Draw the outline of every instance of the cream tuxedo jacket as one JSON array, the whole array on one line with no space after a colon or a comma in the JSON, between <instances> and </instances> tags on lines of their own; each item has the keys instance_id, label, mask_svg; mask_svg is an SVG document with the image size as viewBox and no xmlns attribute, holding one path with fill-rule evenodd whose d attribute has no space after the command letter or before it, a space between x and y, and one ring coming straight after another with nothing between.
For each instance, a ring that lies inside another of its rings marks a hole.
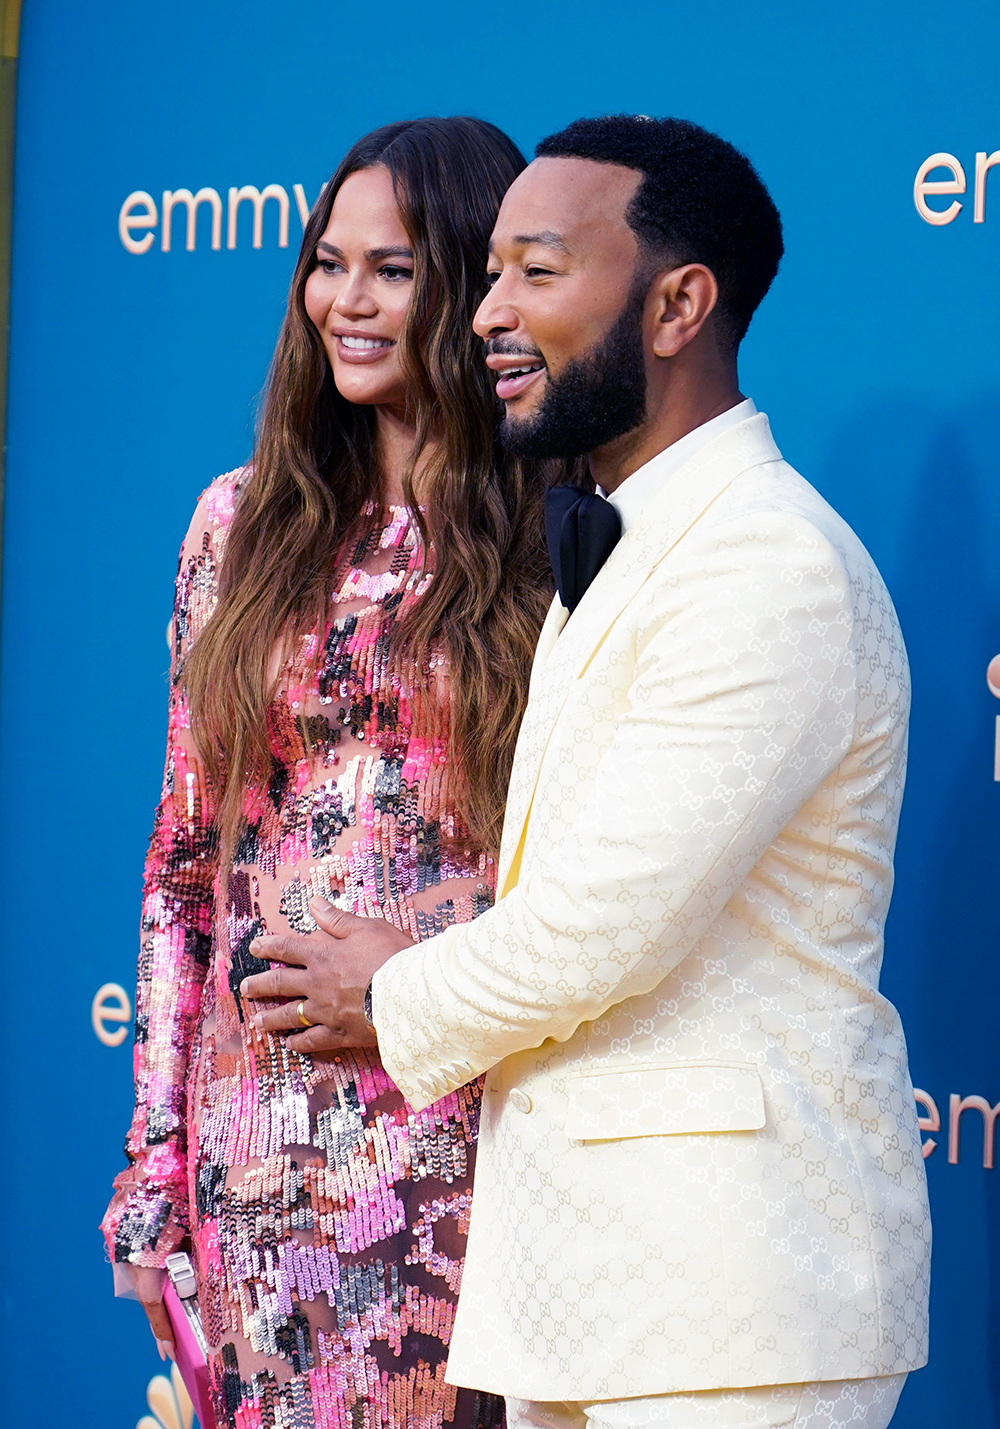
<instances>
[{"instance_id":1,"label":"cream tuxedo jacket","mask_svg":"<svg viewBox=\"0 0 1000 1429\"><path fill-rule=\"evenodd\" d=\"M670 477L627 532L570 619L556 602L541 633L508 801L496 907L393 959L374 978L373 1015L386 1068L418 1111L476 1074L487 1074L468 1252L447 1377L455 1384L526 1398L588 1400L720 1387L873 1376L915 1368L925 1361L929 1235L925 1179L902 1027L877 985L905 765L908 668L894 609L871 559L848 527L782 459L760 414L718 436Z\"/></svg>"}]
</instances>

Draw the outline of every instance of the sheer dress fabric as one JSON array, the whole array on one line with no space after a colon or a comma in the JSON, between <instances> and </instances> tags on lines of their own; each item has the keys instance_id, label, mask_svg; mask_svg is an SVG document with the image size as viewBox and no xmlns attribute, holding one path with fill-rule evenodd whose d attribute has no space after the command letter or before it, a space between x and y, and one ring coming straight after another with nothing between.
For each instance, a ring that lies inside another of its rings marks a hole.
<instances>
[{"instance_id":1,"label":"sheer dress fabric","mask_svg":"<svg viewBox=\"0 0 1000 1429\"><path fill-rule=\"evenodd\" d=\"M176 593L166 770L146 865L136 1007L135 1114L125 1147L130 1166L119 1175L103 1225L112 1261L159 1267L178 1248L190 1248L197 1269L217 1417L232 1429L413 1429L492 1429L503 1420L503 1400L445 1385L444 1370L463 1263L481 1093L476 1081L415 1115L370 1051L313 1057L290 1051L283 1036L257 1032L239 989L243 977L267 967L248 951L258 932L315 931L308 903L317 893L354 914L386 918L418 941L477 915L494 901L493 860L473 846L454 807L446 671L438 658L413 681L391 651L391 628L432 577L409 510L372 508L336 574L330 624L302 641L287 661L270 714L271 773L266 787L247 787L242 832L223 880L213 802L191 736L181 665L215 603L218 569L240 484L240 472L221 477L203 494L181 553Z\"/></svg>"}]
</instances>

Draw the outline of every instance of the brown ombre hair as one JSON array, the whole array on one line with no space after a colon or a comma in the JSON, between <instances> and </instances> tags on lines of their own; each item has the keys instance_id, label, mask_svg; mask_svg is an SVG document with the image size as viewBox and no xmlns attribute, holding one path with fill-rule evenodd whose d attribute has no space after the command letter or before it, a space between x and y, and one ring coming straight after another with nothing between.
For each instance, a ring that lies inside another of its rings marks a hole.
<instances>
[{"instance_id":1,"label":"brown ombre hair","mask_svg":"<svg viewBox=\"0 0 1000 1429\"><path fill-rule=\"evenodd\" d=\"M222 846L230 851L238 836L246 784L265 781L269 773L268 710L277 690L273 652L289 653L297 636L325 626L330 614L331 582L346 543L381 490L374 409L350 403L337 391L320 335L306 314L303 291L340 187L352 173L379 165L389 170L416 264L413 297L400 345L417 437L402 485L432 557L434 579L401 620L396 639L417 678L433 646L447 658L457 797L471 837L490 852L498 848L506 790L534 646L552 590L543 547L543 470L509 455L499 443L497 398L470 325L484 292L488 240L504 193L526 162L516 146L495 126L473 118L428 118L386 125L353 145L326 186L307 223L283 325L271 367L251 465L242 488L221 563L217 604L183 669L196 739L217 795ZM413 492L413 467L433 435L435 447L420 471L420 508Z\"/></svg>"}]
</instances>

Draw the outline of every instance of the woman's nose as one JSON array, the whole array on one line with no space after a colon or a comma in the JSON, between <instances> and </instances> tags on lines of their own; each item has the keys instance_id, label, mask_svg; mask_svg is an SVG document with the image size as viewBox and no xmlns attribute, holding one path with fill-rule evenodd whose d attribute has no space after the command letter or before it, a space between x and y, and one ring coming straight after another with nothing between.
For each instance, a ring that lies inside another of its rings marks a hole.
<instances>
[{"instance_id":1,"label":"woman's nose","mask_svg":"<svg viewBox=\"0 0 1000 1429\"><path fill-rule=\"evenodd\" d=\"M378 311L378 305L361 275L354 277L348 276L340 288L333 304L335 311L346 317L373 317Z\"/></svg>"}]
</instances>

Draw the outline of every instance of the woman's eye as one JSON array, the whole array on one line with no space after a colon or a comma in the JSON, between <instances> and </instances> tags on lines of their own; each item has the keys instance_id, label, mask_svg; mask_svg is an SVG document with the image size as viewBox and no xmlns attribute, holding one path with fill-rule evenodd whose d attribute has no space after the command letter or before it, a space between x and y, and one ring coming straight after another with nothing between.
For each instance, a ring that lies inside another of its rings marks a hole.
<instances>
[{"instance_id":1,"label":"woman's eye","mask_svg":"<svg viewBox=\"0 0 1000 1429\"><path fill-rule=\"evenodd\" d=\"M379 271L380 276L384 277L390 281L396 281L412 279L414 270L396 265L384 265Z\"/></svg>"},{"instance_id":2,"label":"woman's eye","mask_svg":"<svg viewBox=\"0 0 1000 1429\"><path fill-rule=\"evenodd\" d=\"M487 284L491 289L499 279L500 275L499 271L491 271L487 270Z\"/></svg>"},{"instance_id":3,"label":"woman's eye","mask_svg":"<svg viewBox=\"0 0 1000 1429\"><path fill-rule=\"evenodd\" d=\"M317 259L317 268L324 273L328 275L332 275L341 270L341 264L335 260L327 259Z\"/></svg>"}]
</instances>

